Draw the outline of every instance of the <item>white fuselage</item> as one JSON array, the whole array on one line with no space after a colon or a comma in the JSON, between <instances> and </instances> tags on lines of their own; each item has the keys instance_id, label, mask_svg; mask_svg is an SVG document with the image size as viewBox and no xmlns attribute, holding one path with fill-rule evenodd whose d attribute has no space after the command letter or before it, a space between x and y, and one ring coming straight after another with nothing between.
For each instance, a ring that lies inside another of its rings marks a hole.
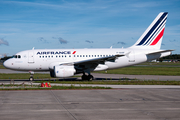
<instances>
[{"instance_id":1,"label":"white fuselage","mask_svg":"<svg viewBox=\"0 0 180 120\"><path fill-rule=\"evenodd\" d=\"M148 61L154 59L159 58L159 56L151 56L149 59L146 54L154 50L140 50L142 49L136 50L131 49L126 48L128 49L44 49L28 50L17 53L16 56L4 62L4 66L10 69L22 71L48 71L53 68L53 66L61 64L70 63L92 59L99 58L116 55L124 55L125 53L125 56L119 57L113 62L108 61L103 65L100 64L94 71L101 70L113 69L117 68L129 66L136 64L137 64ZM171 54L169 51L167 54ZM163 57L163 55L161 52L161 56Z\"/></svg>"}]
</instances>

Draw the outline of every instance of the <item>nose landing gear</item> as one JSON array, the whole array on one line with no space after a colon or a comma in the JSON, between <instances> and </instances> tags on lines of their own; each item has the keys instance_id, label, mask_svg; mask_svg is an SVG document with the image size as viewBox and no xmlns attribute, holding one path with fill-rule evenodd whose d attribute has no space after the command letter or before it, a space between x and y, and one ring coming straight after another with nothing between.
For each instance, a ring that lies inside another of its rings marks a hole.
<instances>
[{"instance_id":1,"label":"nose landing gear","mask_svg":"<svg viewBox=\"0 0 180 120\"><path fill-rule=\"evenodd\" d=\"M34 73L33 71L29 71L30 75L30 76L29 80L32 81L35 79L33 77Z\"/></svg>"}]
</instances>

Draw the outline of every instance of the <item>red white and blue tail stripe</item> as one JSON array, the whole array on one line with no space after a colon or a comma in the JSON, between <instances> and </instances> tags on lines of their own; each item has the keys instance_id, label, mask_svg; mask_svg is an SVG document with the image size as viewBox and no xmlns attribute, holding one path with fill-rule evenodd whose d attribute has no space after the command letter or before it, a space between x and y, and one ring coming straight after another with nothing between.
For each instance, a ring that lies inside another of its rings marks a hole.
<instances>
[{"instance_id":1,"label":"red white and blue tail stripe","mask_svg":"<svg viewBox=\"0 0 180 120\"><path fill-rule=\"evenodd\" d=\"M146 48L148 47L150 49L160 49L163 35L164 31L167 18L168 14L168 12L162 12L158 14L158 15L146 30L141 36L138 40L132 47Z\"/></svg>"}]
</instances>

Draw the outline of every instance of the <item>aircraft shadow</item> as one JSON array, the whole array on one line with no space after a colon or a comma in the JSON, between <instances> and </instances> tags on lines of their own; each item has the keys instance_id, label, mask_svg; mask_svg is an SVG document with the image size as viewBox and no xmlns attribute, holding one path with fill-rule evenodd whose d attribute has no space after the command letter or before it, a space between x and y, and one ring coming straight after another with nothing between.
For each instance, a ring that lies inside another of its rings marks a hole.
<instances>
[{"instance_id":1,"label":"aircraft shadow","mask_svg":"<svg viewBox=\"0 0 180 120\"><path fill-rule=\"evenodd\" d=\"M110 81L113 80L111 81L115 80L113 81L122 80L133 80L135 79L123 78L94 78L93 82L94 81L106 81L106 80ZM59 79L54 79L53 81L89 81L87 80L82 80L78 78L61 78ZM50 80L52 81L52 79Z\"/></svg>"}]
</instances>

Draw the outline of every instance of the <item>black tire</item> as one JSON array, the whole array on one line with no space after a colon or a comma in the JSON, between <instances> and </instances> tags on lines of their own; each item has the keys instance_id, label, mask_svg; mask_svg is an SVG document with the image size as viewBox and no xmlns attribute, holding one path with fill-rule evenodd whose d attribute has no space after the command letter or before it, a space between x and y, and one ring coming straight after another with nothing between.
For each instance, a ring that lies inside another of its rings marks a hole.
<instances>
[{"instance_id":1,"label":"black tire","mask_svg":"<svg viewBox=\"0 0 180 120\"><path fill-rule=\"evenodd\" d=\"M82 75L81 79L82 77L82 80L88 80L88 76L86 75Z\"/></svg>"},{"instance_id":2,"label":"black tire","mask_svg":"<svg viewBox=\"0 0 180 120\"><path fill-rule=\"evenodd\" d=\"M34 78L32 77L29 78L30 81L34 81Z\"/></svg>"},{"instance_id":3,"label":"black tire","mask_svg":"<svg viewBox=\"0 0 180 120\"><path fill-rule=\"evenodd\" d=\"M95 78L91 75L88 75L88 80L91 81Z\"/></svg>"}]
</instances>

